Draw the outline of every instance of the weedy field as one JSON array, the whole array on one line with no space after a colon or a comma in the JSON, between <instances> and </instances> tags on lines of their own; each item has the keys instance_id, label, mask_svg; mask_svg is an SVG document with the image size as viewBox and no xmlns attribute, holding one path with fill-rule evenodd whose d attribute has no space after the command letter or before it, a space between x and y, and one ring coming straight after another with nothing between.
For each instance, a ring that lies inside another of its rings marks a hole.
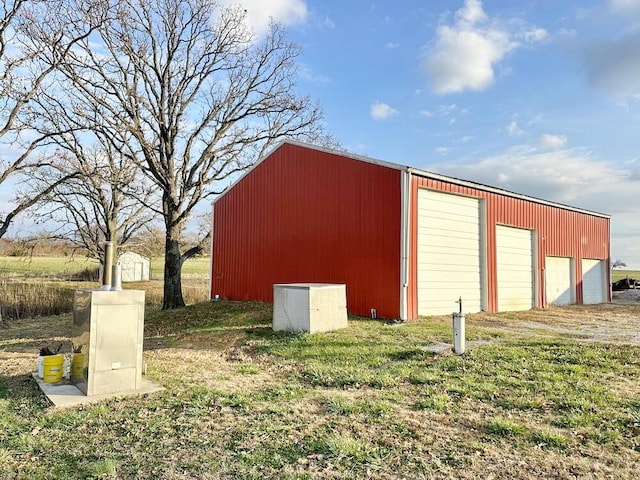
<instances>
[{"instance_id":1,"label":"weedy field","mask_svg":"<svg viewBox=\"0 0 640 480\"><path fill-rule=\"evenodd\" d=\"M15 277L59 278L66 279L87 270L98 270L98 261L79 256L73 257L39 256L9 257L0 255L0 278ZM190 275L207 276L209 271L210 257L195 257L186 261L183 266L183 274ZM151 278L162 279L164 261L163 257L151 258Z\"/></svg>"},{"instance_id":2,"label":"weedy field","mask_svg":"<svg viewBox=\"0 0 640 480\"><path fill-rule=\"evenodd\" d=\"M640 280L640 271L628 270L619 270L615 269L611 271L611 281L614 282L621 279L626 278L632 278Z\"/></svg>"},{"instance_id":3,"label":"weedy field","mask_svg":"<svg viewBox=\"0 0 640 480\"><path fill-rule=\"evenodd\" d=\"M94 260L85 258L55 257L0 257L0 317L7 319L17 319L41 316L54 315L72 312L74 291L78 289L91 289L99 287L98 274L98 263ZM187 304L202 302L208 299L208 287L209 257L198 257L187 260L183 267L183 295ZM133 282L124 284L125 288L145 290L147 306L154 307L162 304L163 292L163 258L154 258L151 262L151 280L147 282Z\"/></svg>"},{"instance_id":4,"label":"weedy field","mask_svg":"<svg viewBox=\"0 0 640 480\"><path fill-rule=\"evenodd\" d=\"M0 331L0 478L49 479L102 478L125 479L269 479L572 478L636 478L640 469L640 345L616 333L640 318L640 305L581 306L505 314L468 315L468 339L475 342L464 356L428 351L431 344L450 341L451 319L442 316L400 325L351 317L348 329L324 334L280 334L271 331L271 306L257 303L207 302L170 312L148 311L145 327L145 357L150 378L166 387L165 391L145 397L113 400L82 408L58 410L49 407L28 373L35 368L36 348L68 337L71 321L68 315L8 322ZM609 335L593 335L594 325L606 319Z\"/></svg>"}]
</instances>

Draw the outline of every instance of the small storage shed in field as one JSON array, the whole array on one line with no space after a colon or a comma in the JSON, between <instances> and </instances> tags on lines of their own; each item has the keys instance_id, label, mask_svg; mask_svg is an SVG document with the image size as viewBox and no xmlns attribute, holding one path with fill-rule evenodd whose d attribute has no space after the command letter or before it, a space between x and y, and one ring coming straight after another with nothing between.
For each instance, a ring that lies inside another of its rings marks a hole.
<instances>
[{"instance_id":1,"label":"small storage shed in field","mask_svg":"<svg viewBox=\"0 0 640 480\"><path fill-rule=\"evenodd\" d=\"M123 282L144 281L150 281L150 259L134 252L124 252L118 257L118 262L121 266L121 279Z\"/></svg>"},{"instance_id":2,"label":"small storage shed in field","mask_svg":"<svg viewBox=\"0 0 640 480\"><path fill-rule=\"evenodd\" d=\"M348 311L353 314L410 320L422 315L448 314L458 309L454 301L462 296L463 312L523 310L555 304L610 302L609 280L610 216L484 185L395 164L293 142L283 142L214 201L212 216L211 296L239 300L273 301L273 284L316 282L346 284Z\"/></svg>"}]
</instances>

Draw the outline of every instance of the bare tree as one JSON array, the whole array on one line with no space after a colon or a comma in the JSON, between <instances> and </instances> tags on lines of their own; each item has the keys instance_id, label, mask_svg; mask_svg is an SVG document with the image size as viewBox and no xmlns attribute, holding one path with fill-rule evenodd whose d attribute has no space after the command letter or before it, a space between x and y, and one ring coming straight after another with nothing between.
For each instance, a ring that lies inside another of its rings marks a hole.
<instances>
[{"instance_id":1,"label":"bare tree","mask_svg":"<svg viewBox=\"0 0 640 480\"><path fill-rule=\"evenodd\" d=\"M626 263L618 259L611 263L611 269L626 267Z\"/></svg>"},{"instance_id":2,"label":"bare tree","mask_svg":"<svg viewBox=\"0 0 640 480\"><path fill-rule=\"evenodd\" d=\"M138 165L129 161L109 144L95 148L81 148L74 135L64 135L68 142L60 141L69 150L60 154L55 163L55 169L34 172L31 176L32 184L51 185L50 171L59 176L67 177L66 181L58 182L46 202L40 202L36 214L40 221L59 226L54 233L54 237L67 239L87 252L90 256L99 260L103 258L105 241L111 241L116 249L127 244L138 232L149 227L155 215L147 206L157 204L157 198L150 184L141 176Z\"/></svg>"},{"instance_id":3,"label":"bare tree","mask_svg":"<svg viewBox=\"0 0 640 480\"><path fill-rule=\"evenodd\" d=\"M32 24L44 22L49 2L21 0L5 0L0 5L0 143L3 147L0 156L0 186L12 188L13 184L20 181L23 173L43 170L51 166L53 156L35 152L51 143L51 132L42 134L34 130L35 113L32 107L48 87L60 60L80 38L88 38L96 22L86 22L71 35L62 35L65 23L58 24L59 30L50 32L49 39L58 56L47 62L41 62L42 46L31 38L28 32ZM14 197L8 211L0 212L0 238L5 235L14 218L50 195L57 184L75 176L75 171L62 176L50 176L51 184L39 184L39 189L32 186Z\"/></svg>"},{"instance_id":4,"label":"bare tree","mask_svg":"<svg viewBox=\"0 0 640 480\"><path fill-rule=\"evenodd\" d=\"M288 41L281 26L273 24L267 35L258 40L245 26L245 12L237 8L223 8L211 0L122 0L114 3L104 0L100 7L109 9L109 21L101 24L94 35L67 52L59 70L73 87L65 88L66 98L60 101L68 104L59 112L73 115L75 122L106 138L132 162L140 162L143 171L156 185L161 195L161 208L156 210L163 217L165 230L164 309L184 306L181 285L182 262L201 251L202 244L186 249L180 243L185 224L198 203L220 192L232 176L245 169L279 138L294 137L310 140L322 136L320 107L308 98L296 93L298 47ZM62 55L52 48L50 57L58 58Z\"/></svg>"},{"instance_id":5,"label":"bare tree","mask_svg":"<svg viewBox=\"0 0 640 480\"><path fill-rule=\"evenodd\" d=\"M158 257L164 255L165 234L162 228L154 225L153 225L135 235L131 241L132 249L138 253L151 257Z\"/></svg>"}]
</instances>

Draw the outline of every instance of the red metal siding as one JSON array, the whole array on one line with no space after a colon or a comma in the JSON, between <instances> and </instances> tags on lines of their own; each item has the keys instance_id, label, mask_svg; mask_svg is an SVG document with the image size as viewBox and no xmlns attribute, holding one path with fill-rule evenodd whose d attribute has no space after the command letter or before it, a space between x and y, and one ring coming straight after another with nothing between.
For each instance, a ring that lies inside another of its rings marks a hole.
<instances>
[{"instance_id":1,"label":"red metal siding","mask_svg":"<svg viewBox=\"0 0 640 480\"><path fill-rule=\"evenodd\" d=\"M273 284L302 282L343 283L347 286L347 306L350 313L368 316L374 307L381 318L399 318L401 170L351 159L334 154L290 144L283 144L235 185L214 204L212 268L212 295L239 300L273 301Z\"/></svg>"},{"instance_id":2,"label":"red metal siding","mask_svg":"<svg viewBox=\"0 0 640 480\"><path fill-rule=\"evenodd\" d=\"M609 268L609 219L507 196L414 175L412 179L411 197L410 234L411 242L409 268L408 318L415 318L417 314L417 269L416 265L417 251L417 188L427 188L485 199L486 213L487 280L488 284L488 311L497 311L497 286L496 244L495 225L500 224L535 230L537 234L538 264L538 306L543 304L542 272L545 267L545 256L574 257L575 264L576 301L582 303L581 262L582 258L604 259Z\"/></svg>"}]
</instances>

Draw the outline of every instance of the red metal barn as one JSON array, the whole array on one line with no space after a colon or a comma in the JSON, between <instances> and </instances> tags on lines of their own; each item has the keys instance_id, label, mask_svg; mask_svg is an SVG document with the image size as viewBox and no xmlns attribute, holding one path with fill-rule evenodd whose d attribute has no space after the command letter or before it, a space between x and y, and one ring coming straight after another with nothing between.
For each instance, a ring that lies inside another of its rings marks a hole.
<instances>
[{"instance_id":1,"label":"red metal barn","mask_svg":"<svg viewBox=\"0 0 640 480\"><path fill-rule=\"evenodd\" d=\"M274 283L344 283L347 287L347 307L351 314L369 316L374 308L378 317L408 320L421 315L449 314L458 308L454 301L462 297L464 312L522 310L554 304L609 302L609 216L412 168L293 142L284 142L215 200L213 207L213 240L211 274L211 296L239 300L272 301Z\"/></svg>"}]
</instances>

